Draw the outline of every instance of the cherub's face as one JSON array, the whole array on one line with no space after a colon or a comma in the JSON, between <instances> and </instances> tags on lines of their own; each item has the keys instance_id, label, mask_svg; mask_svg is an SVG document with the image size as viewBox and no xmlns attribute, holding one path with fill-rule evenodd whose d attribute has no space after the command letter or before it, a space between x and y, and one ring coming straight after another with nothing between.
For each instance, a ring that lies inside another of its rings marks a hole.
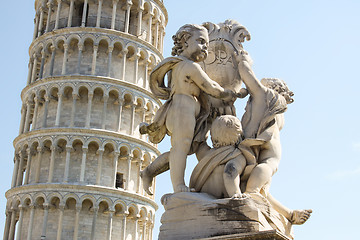
<instances>
[{"instance_id":1,"label":"cherub's face","mask_svg":"<svg viewBox=\"0 0 360 240\"><path fill-rule=\"evenodd\" d=\"M197 30L199 31L194 31L192 32L192 36L186 41L187 45L184 50L182 55L188 58L193 61L198 62L204 61L206 58L208 54L208 46L209 42L208 33L206 30Z\"/></svg>"}]
</instances>

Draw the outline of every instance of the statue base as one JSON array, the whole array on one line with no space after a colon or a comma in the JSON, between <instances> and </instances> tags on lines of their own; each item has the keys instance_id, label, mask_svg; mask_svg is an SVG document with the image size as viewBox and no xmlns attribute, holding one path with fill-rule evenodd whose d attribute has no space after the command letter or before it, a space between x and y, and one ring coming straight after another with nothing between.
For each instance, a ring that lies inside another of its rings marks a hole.
<instances>
[{"instance_id":1,"label":"statue base","mask_svg":"<svg viewBox=\"0 0 360 240\"><path fill-rule=\"evenodd\" d=\"M276 211L267 203L257 201L251 198L235 199L217 199L210 195L205 193L201 193L181 192L182 193L167 194L162 197L162 204L164 205L165 211L161 218L161 224L159 238L161 240L194 239L262 239L277 239L288 240L293 239L291 230L292 226L290 222Z\"/></svg>"}]
</instances>

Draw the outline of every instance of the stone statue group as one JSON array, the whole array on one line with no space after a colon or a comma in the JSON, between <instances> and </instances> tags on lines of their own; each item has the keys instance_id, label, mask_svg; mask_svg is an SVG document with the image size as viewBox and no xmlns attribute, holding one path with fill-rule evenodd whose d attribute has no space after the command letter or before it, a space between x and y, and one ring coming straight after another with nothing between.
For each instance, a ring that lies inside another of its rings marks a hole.
<instances>
[{"instance_id":1,"label":"stone statue group","mask_svg":"<svg viewBox=\"0 0 360 240\"><path fill-rule=\"evenodd\" d=\"M198 192L210 194L218 199L225 198L238 199L249 198L269 204L293 224L303 224L310 216L312 210L291 210L281 204L270 195L269 190L272 177L277 170L281 157L280 131L284 124L284 114L288 104L293 102L292 93L284 81L276 78L257 79L251 67L252 63L250 56L243 48L242 43L246 40L250 40L250 35L246 28L232 19L219 24L206 23L202 25L188 24L181 27L173 37L174 45L172 52L173 57L165 58L152 72L150 78L150 87L155 96L166 101L158 111L152 123L140 125L140 134L147 134L152 143L159 143L167 133L171 138L171 149L161 155L145 169L141 172L144 188L148 194L152 194L150 187L155 176L169 169L174 193L183 192ZM199 162L192 172L189 186L185 185L184 177L187 155L195 153ZM237 99L248 96L246 108L241 120L237 118L234 103ZM208 146L206 139L210 131L212 147Z\"/></svg>"}]
</instances>

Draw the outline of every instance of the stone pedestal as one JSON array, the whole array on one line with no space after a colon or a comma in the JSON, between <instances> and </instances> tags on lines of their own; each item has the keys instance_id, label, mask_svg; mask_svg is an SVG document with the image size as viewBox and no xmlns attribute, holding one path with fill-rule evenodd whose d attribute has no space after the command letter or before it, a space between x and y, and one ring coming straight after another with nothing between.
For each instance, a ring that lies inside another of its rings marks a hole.
<instances>
[{"instance_id":1,"label":"stone pedestal","mask_svg":"<svg viewBox=\"0 0 360 240\"><path fill-rule=\"evenodd\" d=\"M259 202L250 198L238 199L216 199L210 195L203 193L177 193L175 194L168 194L163 196L162 201L165 211L161 219L162 224L160 228L159 239L173 240L180 239L292 239L291 223L285 218L273 209L270 205L265 202Z\"/></svg>"}]
</instances>

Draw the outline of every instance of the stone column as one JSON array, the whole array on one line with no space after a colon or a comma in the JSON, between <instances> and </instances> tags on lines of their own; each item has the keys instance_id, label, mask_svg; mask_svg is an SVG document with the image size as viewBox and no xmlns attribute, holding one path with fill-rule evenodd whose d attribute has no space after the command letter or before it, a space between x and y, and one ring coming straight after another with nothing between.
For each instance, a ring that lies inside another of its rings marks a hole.
<instances>
[{"instance_id":1,"label":"stone column","mask_svg":"<svg viewBox=\"0 0 360 240\"><path fill-rule=\"evenodd\" d=\"M37 36L37 37L41 36L41 32L43 27L43 22L44 8L42 5L40 8L40 18L38 27Z\"/></svg>"},{"instance_id":2,"label":"stone column","mask_svg":"<svg viewBox=\"0 0 360 240\"><path fill-rule=\"evenodd\" d=\"M113 221L114 210L110 210L109 212L108 223L106 236L106 240L111 240L112 225Z\"/></svg>"},{"instance_id":3,"label":"stone column","mask_svg":"<svg viewBox=\"0 0 360 240\"><path fill-rule=\"evenodd\" d=\"M101 18L102 6L103 0L99 0L98 3L97 19L96 23L96 27L99 28L101 25Z\"/></svg>"},{"instance_id":4,"label":"stone column","mask_svg":"<svg viewBox=\"0 0 360 240\"><path fill-rule=\"evenodd\" d=\"M87 145L85 148L83 145L82 150L82 158L81 167L80 178L80 182L84 182L85 173L86 163L86 158L88 150L88 149Z\"/></svg>"},{"instance_id":5,"label":"stone column","mask_svg":"<svg viewBox=\"0 0 360 240\"><path fill-rule=\"evenodd\" d=\"M75 217L74 230L73 240L78 240L78 236L79 224L80 213L82 206L79 204L77 204L76 207L76 213Z\"/></svg>"},{"instance_id":6,"label":"stone column","mask_svg":"<svg viewBox=\"0 0 360 240\"><path fill-rule=\"evenodd\" d=\"M12 180L11 188L15 187L17 182L17 177L19 166L19 162L20 162L19 158L15 152L14 161L14 166Z\"/></svg>"},{"instance_id":7,"label":"stone column","mask_svg":"<svg viewBox=\"0 0 360 240\"><path fill-rule=\"evenodd\" d=\"M74 148L70 145L66 145L66 156L65 163L64 178L63 182L67 183L68 182L69 172L70 166L71 152L73 149Z\"/></svg>"},{"instance_id":8,"label":"stone column","mask_svg":"<svg viewBox=\"0 0 360 240\"><path fill-rule=\"evenodd\" d=\"M29 146L26 151L27 153L27 159L26 172L24 181L24 185L29 183L30 170L31 166L32 152L30 146Z\"/></svg>"},{"instance_id":9,"label":"stone column","mask_svg":"<svg viewBox=\"0 0 360 240\"><path fill-rule=\"evenodd\" d=\"M58 97L58 102L56 116L55 123L55 127L59 127L60 123L61 112L62 102L63 95L62 92L59 92L57 93Z\"/></svg>"},{"instance_id":10,"label":"stone column","mask_svg":"<svg viewBox=\"0 0 360 240\"><path fill-rule=\"evenodd\" d=\"M61 10L62 0L57 0L58 5L57 8L56 20L55 23L54 30L58 29L59 23L60 14Z\"/></svg>"},{"instance_id":11,"label":"stone column","mask_svg":"<svg viewBox=\"0 0 360 240\"><path fill-rule=\"evenodd\" d=\"M24 104L22 104L21 113L21 117L19 131L19 135L23 133L24 131L25 120L26 112L26 105Z\"/></svg>"},{"instance_id":12,"label":"stone column","mask_svg":"<svg viewBox=\"0 0 360 240\"><path fill-rule=\"evenodd\" d=\"M161 20L157 19L156 18L155 26L155 30L154 34L155 32L154 39L154 47L157 48L158 48L158 44L159 30L159 21Z\"/></svg>"},{"instance_id":13,"label":"stone column","mask_svg":"<svg viewBox=\"0 0 360 240\"><path fill-rule=\"evenodd\" d=\"M127 161L128 169L127 167L128 173L127 171L126 181L125 190L128 190L129 192L130 174L131 176L131 163L132 157L130 156L127 157Z\"/></svg>"},{"instance_id":14,"label":"stone column","mask_svg":"<svg viewBox=\"0 0 360 240\"><path fill-rule=\"evenodd\" d=\"M6 210L5 212L6 216L4 231L3 240L7 240L9 235L10 226L11 222L11 211L7 209Z\"/></svg>"},{"instance_id":15,"label":"stone column","mask_svg":"<svg viewBox=\"0 0 360 240\"><path fill-rule=\"evenodd\" d=\"M34 109L32 121L32 126L31 130L37 129L36 128L37 122L37 118L39 103L39 98L36 96L35 95L34 102Z\"/></svg>"},{"instance_id":16,"label":"stone column","mask_svg":"<svg viewBox=\"0 0 360 240\"><path fill-rule=\"evenodd\" d=\"M145 74L144 79L143 88L147 89L148 87L148 80L149 64L152 63L148 60L145 60L144 65L145 69L144 70L145 73L144 76Z\"/></svg>"},{"instance_id":17,"label":"stone column","mask_svg":"<svg viewBox=\"0 0 360 240\"><path fill-rule=\"evenodd\" d=\"M122 72L121 77L122 75L122 80L125 81L126 69L126 59L128 51L129 50L125 49L121 52L122 56Z\"/></svg>"},{"instance_id":18,"label":"stone column","mask_svg":"<svg viewBox=\"0 0 360 240\"><path fill-rule=\"evenodd\" d=\"M120 0L113 0L112 3L113 7L112 5L113 9L112 7L112 16L111 25L111 29L115 29L116 11L117 13L117 5L119 1Z\"/></svg>"},{"instance_id":19,"label":"stone column","mask_svg":"<svg viewBox=\"0 0 360 240\"><path fill-rule=\"evenodd\" d=\"M92 65L92 69L91 74L94 75L95 75L96 71L96 66L97 56L98 50L98 46L97 44L93 46L93 52Z\"/></svg>"},{"instance_id":20,"label":"stone column","mask_svg":"<svg viewBox=\"0 0 360 240\"><path fill-rule=\"evenodd\" d=\"M68 52L68 44L64 43L64 53L62 66L62 70L61 74L64 75L66 74L66 64Z\"/></svg>"},{"instance_id":21,"label":"stone column","mask_svg":"<svg viewBox=\"0 0 360 240\"><path fill-rule=\"evenodd\" d=\"M76 102L78 98L78 97L77 93L74 93L73 91L72 96L73 100L72 105L71 117L70 122L70 127L74 127L75 116L76 110Z\"/></svg>"},{"instance_id":22,"label":"stone column","mask_svg":"<svg viewBox=\"0 0 360 240\"><path fill-rule=\"evenodd\" d=\"M47 124L48 107L49 101L50 100L48 95L47 94L44 96L45 100L44 107L43 122L42 127L45 128Z\"/></svg>"},{"instance_id":23,"label":"stone column","mask_svg":"<svg viewBox=\"0 0 360 240\"><path fill-rule=\"evenodd\" d=\"M125 33L129 33L130 17L132 2L131 0L127 0L126 5L126 12L125 27Z\"/></svg>"},{"instance_id":24,"label":"stone column","mask_svg":"<svg viewBox=\"0 0 360 240\"><path fill-rule=\"evenodd\" d=\"M53 76L54 65L55 57L56 47L52 45L50 48L51 48L51 57L50 66L50 70L49 75L52 76Z\"/></svg>"},{"instance_id":25,"label":"stone column","mask_svg":"<svg viewBox=\"0 0 360 240\"><path fill-rule=\"evenodd\" d=\"M20 162L18 168L17 178L16 182L16 186L18 186L22 185L23 178L24 156L23 152L20 150L18 154L19 154Z\"/></svg>"},{"instance_id":26,"label":"stone column","mask_svg":"<svg viewBox=\"0 0 360 240\"><path fill-rule=\"evenodd\" d=\"M163 38L164 34L164 28L161 24L160 28L159 39L158 48L160 51L161 53L162 51Z\"/></svg>"},{"instance_id":27,"label":"stone column","mask_svg":"<svg viewBox=\"0 0 360 240\"><path fill-rule=\"evenodd\" d=\"M31 120L30 118L32 101L31 100L27 100L26 107L27 105L26 110L25 122L24 131L25 133L29 131L30 127L30 120Z\"/></svg>"},{"instance_id":28,"label":"stone column","mask_svg":"<svg viewBox=\"0 0 360 240\"><path fill-rule=\"evenodd\" d=\"M122 216L123 217L122 222L122 232L121 234L122 238L120 239L125 240L126 238L126 220L127 214L125 213L123 213Z\"/></svg>"},{"instance_id":29,"label":"stone column","mask_svg":"<svg viewBox=\"0 0 360 240\"><path fill-rule=\"evenodd\" d=\"M16 240L21 240L22 238L21 239L21 234L23 222L23 215L24 207L21 205L18 206L18 207L20 210L19 214L19 218L17 226Z\"/></svg>"},{"instance_id":30,"label":"stone column","mask_svg":"<svg viewBox=\"0 0 360 240\"><path fill-rule=\"evenodd\" d=\"M130 60L134 61L134 76L133 83L136 84L137 84L138 78L138 72L139 62L140 54L138 53L136 54L134 54L134 55Z\"/></svg>"},{"instance_id":31,"label":"stone column","mask_svg":"<svg viewBox=\"0 0 360 240\"><path fill-rule=\"evenodd\" d=\"M15 234L15 229L16 225L15 227L16 221L16 211L13 207L11 210L12 214L11 212L11 220L9 233L8 240L14 240Z\"/></svg>"},{"instance_id":32,"label":"stone column","mask_svg":"<svg viewBox=\"0 0 360 240\"><path fill-rule=\"evenodd\" d=\"M45 240L46 238L46 231L48 219L49 204L45 204L47 203L43 204L44 210L44 214L42 228L41 240Z\"/></svg>"},{"instance_id":33,"label":"stone column","mask_svg":"<svg viewBox=\"0 0 360 240\"><path fill-rule=\"evenodd\" d=\"M136 105L133 103L131 103L131 114L130 131L129 135L132 135L134 131L134 125L135 113L135 109Z\"/></svg>"},{"instance_id":34,"label":"stone column","mask_svg":"<svg viewBox=\"0 0 360 240\"><path fill-rule=\"evenodd\" d=\"M140 189L141 181L140 174L142 163L143 161L141 159L137 159L137 168L138 166L137 173L138 177L137 180L138 178L136 189L136 193L140 193Z\"/></svg>"},{"instance_id":35,"label":"stone column","mask_svg":"<svg viewBox=\"0 0 360 240\"><path fill-rule=\"evenodd\" d=\"M88 0L84 0L83 11L82 16L81 27L85 27L86 23L87 8L88 4Z\"/></svg>"},{"instance_id":36,"label":"stone column","mask_svg":"<svg viewBox=\"0 0 360 240\"><path fill-rule=\"evenodd\" d=\"M118 100L119 102L119 112L118 123L117 127L118 126L117 132L120 132L121 130L121 123L122 113L123 103L123 99L121 97L120 95Z\"/></svg>"},{"instance_id":37,"label":"stone column","mask_svg":"<svg viewBox=\"0 0 360 240\"><path fill-rule=\"evenodd\" d=\"M144 217L143 221L142 232L142 240L148 239L146 237L146 231L147 217Z\"/></svg>"},{"instance_id":38,"label":"stone column","mask_svg":"<svg viewBox=\"0 0 360 240\"><path fill-rule=\"evenodd\" d=\"M90 240L94 240L95 238L96 225L98 212L99 208L97 207L93 207L93 209L94 213L92 222L91 235Z\"/></svg>"},{"instance_id":39,"label":"stone column","mask_svg":"<svg viewBox=\"0 0 360 240\"><path fill-rule=\"evenodd\" d=\"M137 36L139 37L141 35L142 21L143 10L144 10L143 8L139 8L138 11L138 15L137 30Z\"/></svg>"},{"instance_id":40,"label":"stone column","mask_svg":"<svg viewBox=\"0 0 360 240\"><path fill-rule=\"evenodd\" d=\"M28 72L27 81L27 85L30 85L31 83L32 71L33 67L34 59L31 55L30 57L28 67Z\"/></svg>"},{"instance_id":41,"label":"stone column","mask_svg":"<svg viewBox=\"0 0 360 240\"><path fill-rule=\"evenodd\" d=\"M39 79L42 79L43 78L43 74L45 61L46 54L44 48L41 52L41 62L39 75Z\"/></svg>"},{"instance_id":42,"label":"stone column","mask_svg":"<svg viewBox=\"0 0 360 240\"><path fill-rule=\"evenodd\" d=\"M35 183L39 183L40 177L41 166L41 162L42 158L43 150L42 146L38 146L37 148L38 156L38 162L36 168L35 179Z\"/></svg>"},{"instance_id":43,"label":"stone column","mask_svg":"<svg viewBox=\"0 0 360 240\"><path fill-rule=\"evenodd\" d=\"M34 62L33 64L32 75L30 83L32 83L36 81L37 66L38 62L38 57L36 53L34 53L33 56Z\"/></svg>"},{"instance_id":44,"label":"stone column","mask_svg":"<svg viewBox=\"0 0 360 240\"><path fill-rule=\"evenodd\" d=\"M121 152L114 152L113 166L114 166L113 178L112 179L114 189L116 186L116 179L118 164L118 160L120 153Z\"/></svg>"},{"instance_id":45,"label":"stone column","mask_svg":"<svg viewBox=\"0 0 360 240\"><path fill-rule=\"evenodd\" d=\"M151 13L149 18L148 33L147 40L151 45L152 43L152 19L154 15L152 14Z\"/></svg>"},{"instance_id":46,"label":"stone column","mask_svg":"<svg viewBox=\"0 0 360 240\"><path fill-rule=\"evenodd\" d=\"M98 157L97 176L96 174L96 185L100 185L100 183L102 171L103 156L104 150L103 148L100 148L97 152L99 156Z\"/></svg>"},{"instance_id":47,"label":"stone column","mask_svg":"<svg viewBox=\"0 0 360 240\"><path fill-rule=\"evenodd\" d=\"M45 33L49 32L49 28L51 16L52 8L53 0L51 0L47 3L48 11L47 22L46 24Z\"/></svg>"},{"instance_id":48,"label":"stone column","mask_svg":"<svg viewBox=\"0 0 360 240\"><path fill-rule=\"evenodd\" d=\"M139 228L138 224L139 225L138 221L139 215L135 215L137 216L134 216L135 230L135 238L133 239L138 239L138 226Z\"/></svg>"},{"instance_id":49,"label":"stone column","mask_svg":"<svg viewBox=\"0 0 360 240\"><path fill-rule=\"evenodd\" d=\"M114 47L112 46L111 45L108 49L108 63L107 76L109 77L111 76L111 72L112 58L112 54Z\"/></svg>"},{"instance_id":50,"label":"stone column","mask_svg":"<svg viewBox=\"0 0 360 240\"><path fill-rule=\"evenodd\" d=\"M60 204L59 207L59 211L60 211L58 223L57 232L57 238L55 239L60 240L61 240L62 233L63 217L65 206L65 204Z\"/></svg>"},{"instance_id":51,"label":"stone column","mask_svg":"<svg viewBox=\"0 0 360 240\"><path fill-rule=\"evenodd\" d=\"M33 40L35 40L36 36L37 38L38 32L39 16L39 12L36 12L35 18L34 29L33 36Z\"/></svg>"},{"instance_id":52,"label":"stone column","mask_svg":"<svg viewBox=\"0 0 360 240\"><path fill-rule=\"evenodd\" d=\"M93 94L94 95L92 92L89 92L88 95L88 101L87 112L85 126L86 128L90 128L91 113L92 107Z\"/></svg>"},{"instance_id":53,"label":"stone column","mask_svg":"<svg viewBox=\"0 0 360 240\"><path fill-rule=\"evenodd\" d=\"M29 221L28 230L27 240L31 240L33 228L34 216L35 210L35 206L36 205L32 204L28 207L30 207L30 217Z\"/></svg>"},{"instance_id":54,"label":"stone column","mask_svg":"<svg viewBox=\"0 0 360 240\"><path fill-rule=\"evenodd\" d=\"M74 1L76 0L70 0L70 7L68 19L67 27L71 27L72 25L72 20L74 8Z\"/></svg>"},{"instance_id":55,"label":"stone column","mask_svg":"<svg viewBox=\"0 0 360 240\"><path fill-rule=\"evenodd\" d=\"M106 119L107 111L107 107L109 96L110 95L106 94L103 97L103 103L102 118L101 122L102 124L102 129L104 129L105 131L106 127Z\"/></svg>"},{"instance_id":56,"label":"stone column","mask_svg":"<svg viewBox=\"0 0 360 240\"><path fill-rule=\"evenodd\" d=\"M77 69L77 73L80 74L81 63L82 57L82 53L84 45L82 44L78 44L78 49L79 51L78 56Z\"/></svg>"},{"instance_id":57,"label":"stone column","mask_svg":"<svg viewBox=\"0 0 360 240\"><path fill-rule=\"evenodd\" d=\"M53 180L53 176L55 164L55 158L56 148L57 150L56 144L55 146L53 142L53 145L50 147L51 151L50 163L49 170L48 181L46 182L51 183Z\"/></svg>"}]
</instances>

